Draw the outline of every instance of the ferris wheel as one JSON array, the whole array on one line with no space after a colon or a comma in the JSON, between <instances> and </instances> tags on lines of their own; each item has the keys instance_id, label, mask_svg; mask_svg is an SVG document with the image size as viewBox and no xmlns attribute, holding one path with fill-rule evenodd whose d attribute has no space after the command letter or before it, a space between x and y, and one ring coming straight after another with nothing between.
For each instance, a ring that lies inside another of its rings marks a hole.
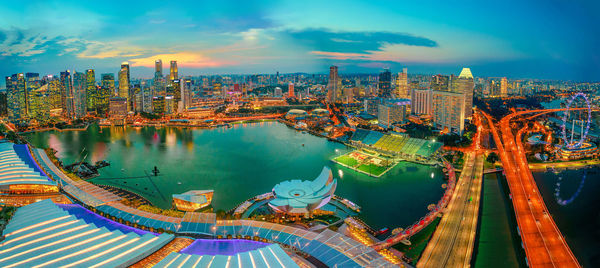
<instances>
[{"instance_id":1,"label":"ferris wheel","mask_svg":"<svg viewBox=\"0 0 600 268\"><path fill-rule=\"evenodd\" d=\"M568 99L566 106L567 111L564 111L562 123L562 137L566 147L571 149L578 148L581 146L588 134L591 120L591 105L586 95L580 92ZM574 137L579 136L578 140Z\"/></svg>"}]
</instances>

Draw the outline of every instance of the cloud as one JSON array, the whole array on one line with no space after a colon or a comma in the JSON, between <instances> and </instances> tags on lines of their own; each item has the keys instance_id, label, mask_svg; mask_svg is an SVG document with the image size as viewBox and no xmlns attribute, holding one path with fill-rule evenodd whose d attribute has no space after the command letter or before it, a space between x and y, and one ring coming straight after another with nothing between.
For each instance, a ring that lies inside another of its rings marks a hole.
<instances>
[{"instance_id":1,"label":"cloud","mask_svg":"<svg viewBox=\"0 0 600 268\"><path fill-rule=\"evenodd\" d=\"M290 37L297 42L301 43L312 51L344 53L370 53L374 51L381 51L385 46L401 44L403 45L423 47L437 47L438 43L434 40L405 33L376 31L335 31L327 29L309 29L299 30L286 30L282 32Z\"/></svg>"},{"instance_id":2,"label":"cloud","mask_svg":"<svg viewBox=\"0 0 600 268\"><path fill-rule=\"evenodd\" d=\"M46 50L46 43L51 42L46 37L39 34L35 34L28 31L16 28L12 28L9 30L0 29L0 56L18 56L29 57L35 55L44 53Z\"/></svg>"},{"instance_id":3,"label":"cloud","mask_svg":"<svg viewBox=\"0 0 600 268\"><path fill-rule=\"evenodd\" d=\"M154 67L155 60L162 59L168 61L176 60L179 67L199 68L214 67L237 64L236 62L230 61L223 61L215 60L199 52L180 52L182 53L160 54L154 55L149 57L141 58L135 58L128 60L132 66Z\"/></svg>"}]
</instances>

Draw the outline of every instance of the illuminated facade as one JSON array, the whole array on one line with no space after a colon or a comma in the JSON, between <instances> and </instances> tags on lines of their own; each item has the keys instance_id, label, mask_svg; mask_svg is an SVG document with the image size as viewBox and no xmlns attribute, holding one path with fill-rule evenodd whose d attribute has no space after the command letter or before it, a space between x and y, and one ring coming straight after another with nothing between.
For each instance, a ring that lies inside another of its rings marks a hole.
<instances>
[{"instance_id":1,"label":"illuminated facade","mask_svg":"<svg viewBox=\"0 0 600 268\"><path fill-rule=\"evenodd\" d=\"M408 83L407 68L403 68L403 72L399 73L398 74L396 81L396 97L400 98L404 98L407 99L411 97L410 90Z\"/></svg>"},{"instance_id":2,"label":"illuminated facade","mask_svg":"<svg viewBox=\"0 0 600 268\"><path fill-rule=\"evenodd\" d=\"M430 89L415 89L411 91L411 113L417 115L432 115L432 101L433 91Z\"/></svg>"},{"instance_id":3,"label":"illuminated facade","mask_svg":"<svg viewBox=\"0 0 600 268\"><path fill-rule=\"evenodd\" d=\"M473 99L474 83L474 79L472 74L469 68L463 68L457 79L453 80L453 91L460 93L464 95L464 116L466 120L472 117Z\"/></svg>"},{"instance_id":4,"label":"illuminated facade","mask_svg":"<svg viewBox=\"0 0 600 268\"><path fill-rule=\"evenodd\" d=\"M580 147L574 148L569 148L564 146L558 150L557 154L560 159L565 161L572 160L576 160L584 158L589 158L598 156L598 150L597 146L593 143L589 142L583 142Z\"/></svg>"},{"instance_id":5,"label":"illuminated facade","mask_svg":"<svg viewBox=\"0 0 600 268\"><path fill-rule=\"evenodd\" d=\"M95 111L97 107L96 108L97 98L97 94L98 92L96 87L95 72L93 69L90 69L86 70L86 86L85 84L86 90L85 89L86 95L86 110L89 111Z\"/></svg>"},{"instance_id":6,"label":"illuminated facade","mask_svg":"<svg viewBox=\"0 0 600 268\"><path fill-rule=\"evenodd\" d=\"M7 98L7 104L8 116L11 121L24 120L27 116L27 102L26 81L23 73L18 73L6 78Z\"/></svg>"},{"instance_id":7,"label":"illuminated facade","mask_svg":"<svg viewBox=\"0 0 600 268\"><path fill-rule=\"evenodd\" d=\"M178 72L177 61L171 61L170 64L170 73L169 80L174 80L178 79Z\"/></svg>"},{"instance_id":8,"label":"illuminated facade","mask_svg":"<svg viewBox=\"0 0 600 268\"><path fill-rule=\"evenodd\" d=\"M391 73L389 69L385 69L382 73L379 74L378 90L378 97L387 98L391 97L392 93L391 84Z\"/></svg>"},{"instance_id":9,"label":"illuminated facade","mask_svg":"<svg viewBox=\"0 0 600 268\"><path fill-rule=\"evenodd\" d=\"M386 101L378 105L378 121L380 125L384 127L389 128L392 124L402 122L406 119L407 106L410 105L410 101L406 99L398 99L400 100Z\"/></svg>"},{"instance_id":10,"label":"illuminated facade","mask_svg":"<svg viewBox=\"0 0 600 268\"><path fill-rule=\"evenodd\" d=\"M75 72L73 75L73 112L74 110L73 118L76 119L84 117L86 114L86 96L87 78L85 73Z\"/></svg>"},{"instance_id":11,"label":"illuminated facade","mask_svg":"<svg viewBox=\"0 0 600 268\"><path fill-rule=\"evenodd\" d=\"M125 98L118 97L114 97L109 99L109 113L111 117L127 116L127 99Z\"/></svg>"},{"instance_id":12,"label":"illuminated facade","mask_svg":"<svg viewBox=\"0 0 600 268\"><path fill-rule=\"evenodd\" d=\"M327 88L327 98L329 102L339 102L341 97L342 92L341 91L341 79L339 78L338 71L338 67L336 66L330 66L329 78Z\"/></svg>"},{"instance_id":13,"label":"illuminated facade","mask_svg":"<svg viewBox=\"0 0 600 268\"><path fill-rule=\"evenodd\" d=\"M212 190L193 190L180 194L172 194L173 200L173 205L177 210L193 212L208 206L211 204L214 191Z\"/></svg>"},{"instance_id":14,"label":"illuminated facade","mask_svg":"<svg viewBox=\"0 0 600 268\"><path fill-rule=\"evenodd\" d=\"M454 132L460 134L461 136L464 129L465 111L465 95L461 93L450 92L446 91L433 91L432 102L432 119L435 127L441 129L446 129L450 132Z\"/></svg>"},{"instance_id":15,"label":"illuminated facade","mask_svg":"<svg viewBox=\"0 0 600 268\"><path fill-rule=\"evenodd\" d=\"M278 184L273 188L274 199L269 202L269 206L278 212L289 214L302 214L306 215L311 213L315 210L320 208L329 202L337 186L337 180L333 178L332 172L328 167L324 167L319 176L313 181L307 181L295 180L285 181Z\"/></svg>"},{"instance_id":16,"label":"illuminated facade","mask_svg":"<svg viewBox=\"0 0 600 268\"><path fill-rule=\"evenodd\" d=\"M61 99L63 110L63 116L67 118L73 118L74 114L74 99L73 86L73 82L70 71L66 70L65 72L60 72L61 92Z\"/></svg>"},{"instance_id":17,"label":"illuminated facade","mask_svg":"<svg viewBox=\"0 0 600 268\"><path fill-rule=\"evenodd\" d=\"M129 98L130 78L130 68L128 62L124 62L121 64L121 68L119 72L118 79L119 79L118 92L117 96L121 98L125 98L127 99Z\"/></svg>"},{"instance_id":18,"label":"illuminated facade","mask_svg":"<svg viewBox=\"0 0 600 268\"><path fill-rule=\"evenodd\" d=\"M5 143L0 143L0 193L12 195L34 194L53 193L58 193L58 186L44 174L30 156L27 145L17 145L7 142Z\"/></svg>"}]
</instances>

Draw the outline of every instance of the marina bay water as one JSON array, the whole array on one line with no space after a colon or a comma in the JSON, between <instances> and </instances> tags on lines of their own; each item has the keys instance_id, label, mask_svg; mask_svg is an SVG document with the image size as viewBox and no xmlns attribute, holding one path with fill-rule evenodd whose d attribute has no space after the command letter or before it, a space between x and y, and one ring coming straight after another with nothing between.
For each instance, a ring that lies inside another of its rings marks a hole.
<instances>
[{"instance_id":1,"label":"marina bay water","mask_svg":"<svg viewBox=\"0 0 600 268\"><path fill-rule=\"evenodd\" d=\"M336 195L349 199L362 207L361 218L375 228L392 228L410 225L428 212L427 206L440 200L444 190L441 186L444 182L441 168L411 163L401 163L380 178L371 177L340 166L329 160L352 149L344 145L292 129L278 122L264 122L247 124L235 124L230 128L205 129L165 127L104 127L93 125L84 131L50 131L27 134L27 138L33 146L44 148L51 147L58 151L57 155L66 165L84 159L92 163L101 160L107 160L111 166L100 169L100 175L91 182L119 187L139 194L161 208L171 208L171 195L191 190L213 189L215 193L212 204L215 209L229 210L247 199L270 191L279 182L291 179L314 180L324 166L330 166L338 180ZM153 176L152 171L156 165L160 172L158 176Z\"/></svg>"}]
</instances>

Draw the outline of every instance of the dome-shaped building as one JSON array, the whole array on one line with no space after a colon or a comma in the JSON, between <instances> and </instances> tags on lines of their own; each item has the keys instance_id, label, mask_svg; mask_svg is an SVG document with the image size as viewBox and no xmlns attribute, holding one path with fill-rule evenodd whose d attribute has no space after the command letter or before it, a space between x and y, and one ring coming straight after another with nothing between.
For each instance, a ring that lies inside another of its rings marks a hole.
<instances>
[{"instance_id":1,"label":"dome-shaped building","mask_svg":"<svg viewBox=\"0 0 600 268\"><path fill-rule=\"evenodd\" d=\"M288 111L285 117L286 119L291 120L300 120L305 119L308 115L308 113L306 111L298 109L290 109L292 110Z\"/></svg>"}]
</instances>

